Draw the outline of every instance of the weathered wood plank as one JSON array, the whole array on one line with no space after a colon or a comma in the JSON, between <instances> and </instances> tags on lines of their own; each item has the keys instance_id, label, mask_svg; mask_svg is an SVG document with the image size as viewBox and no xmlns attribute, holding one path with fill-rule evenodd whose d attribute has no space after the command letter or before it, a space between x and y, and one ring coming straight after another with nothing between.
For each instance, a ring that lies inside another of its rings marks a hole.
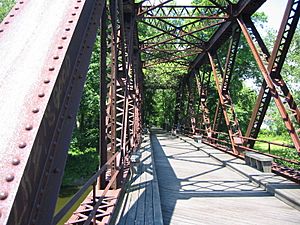
<instances>
[{"instance_id":1,"label":"weathered wood plank","mask_svg":"<svg viewBox=\"0 0 300 225\"><path fill-rule=\"evenodd\" d=\"M159 196L157 179L155 172L155 167L153 164L153 156L152 150L150 146L150 141L147 137L146 140L141 147L140 151L141 155L141 159L136 172L132 177L131 182L128 186L123 203L120 215L118 216L117 223L119 225L134 225L141 225L145 224L150 225L154 224L157 225L162 225L162 215Z\"/></svg>"},{"instance_id":2,"label":"weathered wood plank","mask_svg":"<svg viewBox=\"0 0 300 225\"><path fill-rule=\"evenodd\" d=\"M240 166L240 164L230 157L217 150L207 146L202 143L195 146L188 143L189 139L185 142L160 132L154 137L152 137L152 143L154 150L154 156L157 173L164 224L268 224L300 224L300 215L299 211L287 205L266 191L257 184L252 182L246 177L234 170L232 165L230 168L225 165L230 163L235 164ZM227 163L216 160L209 155L215 156L220 156L229 162Z\"/></svg>"}]
</instances>

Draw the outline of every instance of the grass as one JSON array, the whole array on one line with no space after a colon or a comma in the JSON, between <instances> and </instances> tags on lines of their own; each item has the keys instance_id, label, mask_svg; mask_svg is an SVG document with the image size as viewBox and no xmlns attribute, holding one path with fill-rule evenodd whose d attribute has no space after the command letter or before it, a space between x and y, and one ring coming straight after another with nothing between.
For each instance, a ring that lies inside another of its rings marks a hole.
<instances>
[{"instance_id":1,"label":"grass","mask_svg":"<svg viewBox=\"0 0 300 225\"><path fill-rule=\"evenodd\" d=\"M255 149L265 153L269 153L278 156L288 159L295 160L300 162L300 158L295 148L288 148L280 146L273 145L271 144L269 150L269 144L256 141L254 148ZM293 144L289 137L284 136L266 135L259 135L258 139L261 140L278 143L281 144L293 145ZM300 165L296 165L291 163L286 162L282 160L275 159L274 161L279 164L283 166L290 167L294 169L300 170Z\"/></svg>"},{"instance_id":2,"label":"grass","mask_svg":"<svg viewBox=\"0 0 300 225\"><path fill-rule=\"evenodd\" d=\"M93 174L93 173L97 171L99 163L99 156L96 149L91 148L84 151L73 150L69 153L65 170L63 180L56 206L55 213L58 213L60 209L62 209L80 188ZM77 209L80 204L90 192L92 189L92 185L73 206L69 211L62 219L57 225L62 225L71 217L72 213Z\"/></svg>"}]
</instances>

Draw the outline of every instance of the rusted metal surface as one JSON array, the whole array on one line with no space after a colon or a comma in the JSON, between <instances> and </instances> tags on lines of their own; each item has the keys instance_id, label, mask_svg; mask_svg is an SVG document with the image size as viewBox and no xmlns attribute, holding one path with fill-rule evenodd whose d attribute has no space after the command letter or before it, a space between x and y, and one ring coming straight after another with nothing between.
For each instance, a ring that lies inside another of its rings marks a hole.
<instances>
[{"instance_id":1,"label":"rusted metal surface","mask_svg":"<svg viewBox=\"0 0 300 225\"><path fill-rule=\"evenodd\" d=\"M272 79L268 70L265 66L259 54L257 49L254 44L244 22L242 20L238 20L239 23L247 41L252 51L254 57L270 91L273 98L281 116L287 129L296 148L299 153L300 151L300 142L298 133L297 133L285 106L284 107L283 101L280 97L280 93L276 88L276 86L284 83L282 79ZM270 71L272 67L273 69L273 63L275 63L271 61L269 65ZM277 53L277 49L274 48L275 55ZM273 58L275 59L274 55Z\"/></svg>"},{"instance_id":2,"label":"rusted metal surface","mask_svg":"<svg viewBox=\"0 0 300 225\"><path fill-rule=\"evenodd\" d=\"M264 62L275 88L277 87L277 91L280 98L285 99L288 106L283 106L288 109L286 110L291 112L291 117L294 117L298 125L300 121L300 112L296 104L290 91L280 74L281 70L289 48L294 33L298 22L300 13L298 1L288 1L288 2L277 37L275 41L275 44L271 55L270 55L258 33L255 28L254 24L249 20L248 24L251 30L254 35L255 40L258 40L259 45L267 58L271 58L267 61L269 62ZM252 115L251 123L249 125L248 130L246 135L256 138L264 116L269 104L272 92L270 91L270 87L266 85L268 84L264 81L257 101L255 109ZM293 139L294 143L297 142L297 138L295 136ZM253 146L254 142L250 142L250 146Z\"/></svg>"},{"instance_id":3,"label":"rusted metal surface","mask_svg":"<svg viewBox=\"0 0 300 225\"><path fill-rule=\"evenodd\" d=\"M223 78L221 82L220 81L220 73L217 69L217 67L212 56L208 53L213 72L217 90L218 91L220 104L223 110L223 112L229 135L232 146L232 148L235 154L238 154L238 150L235 146L235 143L237 143L242 135L238 122L232 101L228 90L224 93L223 88L225 86L221 85L224 84L227 76L223 76Z\"/></svg>"},{"instance_id":4,"label":"rusted metal surface","mask_svg":"<svg viewBox=\"0 0 300 225\"><path fill-rule=\"evenodd\" d=\"M81 204L71 217L65 224L67 225L76 224L97 224L102 225L109 224L111 218L111 214L116 206L117 205L117 201L119 197L120 192L120 188L116 190L110 190L105 193L101 190L96 190L96 193L91 192L88 196ZM100 201L101 199L101 203L98 207L97 213L95 215L88 223L88 215L91 213L96 202ZM94 198L95 195L95 200Z\"/></svg>"},{"instance_id":5,"label":"rusted metal surface","mask_svg":"<svg viewBox=\"0 0 300 225\"><path fill-rule=\"evenodd\" d=\"M209 109L207 105L207 99L209 91L209 88L211 76L210 70L209 72L204 70L203 72L202 70L202 74L197 74L201 72L200 71L196 72L195 76L196 80L199 97L200 97L199 102L199 106L201 111L201 115L200 120L198 124L199 124L200 129L201 129L203 125L205 130L206 135L210 137L212 135L212 131L211 124L209 116Z\"/></svg>"},{"instance_id":6,"label":"rusted metal surface","mask_svg":"<svg viewBox=\"0 0 300 225\"><path fill-rule=\"evenodd\" d=\"M180 6L162 5L154 8L153 6L141 6L139 9L138 16L142 19L151 19L149 18L155 19L159 18L164 19L219 19L225 19L229 17L228 14L223 12L219 7L215 6Z\"/></svg>"},{"instance_id":7,"label":"rusted metal surface","mask_svg":"<svg viewBox=\"0 0 300 225\"><path fill-rule=\"evenodd\" d=\"M293 141L295 149L300 152L298 128L300 121L300 112L291 93L280 74L300 16L300 2L295 0L289 0L271 55L250 18L266 0L241 0L234 4L230 1L218 1L210 0L208 5L192 6L173 6L168 0L156 5L154 0L149 0L137 3L132 0L111 0L107 1L93 0L40 1L20 0L0 25L0 56L1 60L0 75L0 96L6 96L0 100L0 123L1 159L0 174L2 181L0 185L0 224L41 224L45 225L57 222L79 198L87 188L93 185L93 190L69 220L67 224L109 224L128 174L128 156L140 146L143 120L143 87L143 72L151 69L159 64L178 69L189 69L178 80L174 120L174 129L183 130L191 134L202 133L205 142L241 158L241 151L245 150L256 151L253 147L261 126L271 99L273 98ZM52 218L57 197L63 174L69 144L97 30L100 30L100 109L99 128L100 168L59 214ZM241 30L245 36L264 79L244 138L239 127L238 118L229 92L231 79L238 49ZM299 181L299 172L274 164L273 171ZM210 113L211 106L208 97L216 94L210 86L214 81L217 92L217 100L214 120L212 127ZM139 36L138 24L157 31L154 35L145 39ZM228 52L223 65L218 57L219 49L229 42ZM218 132L222 122L226 124L226 133ZM151 89L159 88L161 84L152 83ZM287 160L290 163L299 164L299 161ZM279 160L286 160L278 156L272 156ZM211 80L211 70L215 78Z\"/></svg>"},{"instance_id":8,"label":"rusted metal surface","mask_svg":"<svg viewBox=\"0 0 300 225\"><path fill-rule=\"evenodd\" d=\"M78 108L90 56L95 38L102 5L99 1L54 1L48 2L44 1L38 4L29 0L20 14L1 36L1 43L6 44L0 48L7 54L18 54L18 60L7 55L3 64L4 66L0 76L10 77L13 83L7 82L11 90L18 90L19 100L7 93L5 98L6 104L14 102L16 104L10 106L10 118L1 118L12 124L7 131L12 131L11 137L7 137L6 141L1 141L2 147L1 158L6 160L1 162L1 176L7 176L13 171L14 179L1 185L2 192L7 193L6 198L1 200L1 224L50 224L61 182L69 144L76 116L75 112ZM18 69L4 73L9 65L12 65ZM32 38L32 34L36 32L38 28L38 36ZM27 49L23 49L24 41L27 45ZM1 92L5 91L5 87L1 85ZM22 42L18 41L22 32ZM8 61L13 59L13 65ZM23 25L28 24L29 28ZM43 24L48 24L47 28Z\"/></svg>"}]
</instances>

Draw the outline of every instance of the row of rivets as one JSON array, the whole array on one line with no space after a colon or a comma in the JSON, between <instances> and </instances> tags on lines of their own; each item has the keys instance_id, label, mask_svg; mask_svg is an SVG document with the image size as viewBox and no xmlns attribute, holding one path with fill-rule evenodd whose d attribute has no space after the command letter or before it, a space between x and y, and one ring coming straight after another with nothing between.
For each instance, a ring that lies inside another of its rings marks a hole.
<instances>
[{"instance_id":1,"label":"row of rivets","mask_svg":"<svg viewBox=\"0 0 300 225\"><path fill-rule=\"evenodd\" d=\"M9 17L11 18L15 16L15 14L10 14ZM4 24L6 25L10 23L10 21L5 21ZM17 11L19 10L19 7L15 7L14 10ZM2 33L4 30L5 29L0 29L0 33ZM22 5L22 4L25 2L21 1L18 3Z\"/></svg>"},{"instance_id":2,"label":"row of rivets","mask_svg":"<svg viewBox=\"0 0 300 225\"><path fill-rule=\"evenodd\" d=\"M46 84L50 83L50 79L47 78L42 81ZM57 168L56 168L51 172L55 173L59 173L61 171ZM42 187L40 193L40 199L44 192L44 187ZM37 211L39 210L40 206L41 203L39 201L36 206ZM62 50L64 47L63 45L59 45L57 48L58 50ZM50 67L47 69L51 72L55 70L55 67ZM51 155L49 158L49 159L50 164L53 160L55 158ZM58 60L59 58L59 56L55 55L57 56L53 56L53 60ZM32 223L34 223L38 220L37 219L36 217L32 219ZM41 98L45 96L45 94L44 93L40 93L39 96ZM45 177L48 177L49 175L49 171L46 171L45 173ZM62 36L61 38L62 40L66 40L67 38L67 36ZM71 30L68 26L65 30L67 32ZM68 22L69 24L73 23L73 20L69 20ZM61 129L59 127L57 130L58 134L59 133ZM76 14L77 13L72 13L72 16L75 16ZM77 9L80 7L76 6L75 5L75 9ZM56 142L52 145L55 146L56 146ZM81 2L82 1L78 0L77 2ZM37 212L36 215L37 217Z\"/></svg>"}]
</instances>

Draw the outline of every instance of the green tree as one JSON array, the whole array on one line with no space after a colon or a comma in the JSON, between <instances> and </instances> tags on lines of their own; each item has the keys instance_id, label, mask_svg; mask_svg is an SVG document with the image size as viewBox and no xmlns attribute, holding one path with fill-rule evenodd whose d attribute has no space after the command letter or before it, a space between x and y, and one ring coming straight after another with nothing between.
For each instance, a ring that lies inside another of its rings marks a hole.
<instances>
[{"instance_id":1,"label":"green tree","mask_svg":"<svg viewBox=\"0 0 300 225\"><path fill-rule=\"evenodd\" d=\"M15 0L0 0L0 22L2 22L5 17L11 9L15 3Z\"/></svg>"}]
</instances>

